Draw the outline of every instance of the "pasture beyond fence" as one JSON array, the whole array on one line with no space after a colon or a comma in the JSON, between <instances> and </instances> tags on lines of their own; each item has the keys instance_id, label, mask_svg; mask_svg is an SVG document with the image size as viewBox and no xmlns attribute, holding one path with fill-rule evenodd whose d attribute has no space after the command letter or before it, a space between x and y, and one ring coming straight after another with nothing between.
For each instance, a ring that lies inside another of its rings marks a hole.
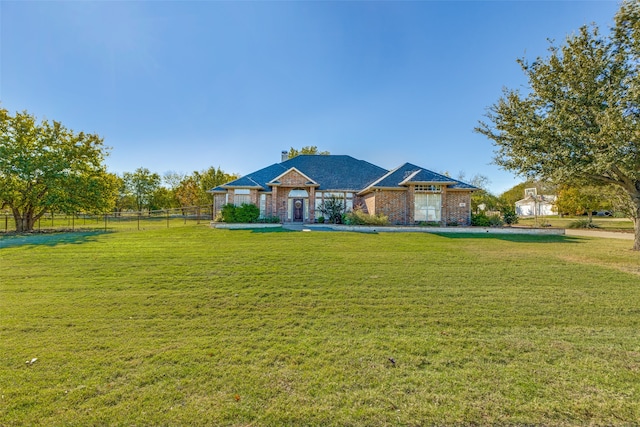
<instances>
[{"instance_id":1,"label":"pasture beyond fence","mask_svg":"<svg viewBox=\"0 0 640 427\"><path fill-rule=\"evenodd\" d=\"M212 205L156 210L111 212L99 214L79 213L72 214L56 213L48 213L35 222L33 232L59 231L66 230L103 230L107 231L124 230L144 230L195 225L207 223L213 219ZM3 211L0 215L0 232L10 232L15 231L15 223L13 215Z\"/></svg>"}]
</instances>

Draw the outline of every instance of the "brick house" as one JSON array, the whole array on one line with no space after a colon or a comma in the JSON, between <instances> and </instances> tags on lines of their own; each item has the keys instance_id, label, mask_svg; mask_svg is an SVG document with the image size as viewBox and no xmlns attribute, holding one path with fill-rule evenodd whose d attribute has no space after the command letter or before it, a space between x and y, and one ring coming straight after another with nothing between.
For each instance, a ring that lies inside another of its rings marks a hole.
<instances>
[{"instance_id":1,"label":"brick house","mask_svg":"<svg viewBox=\"0 0 640 427\"><path fill-rule=\"evenodd\" d=\"M344 155L300 155L288 160L284 151L282 162L271 165L210 190L214 198L214 212L219 212L224 204L231 203L239 206L243 203L252 203L259 207L262 217L278 216L282 222L315 222L321 214L317 210L326 198L333 196L343 199L347 210L358 208L370 214L386 214L392 224L410 225L428 222L443 225L453 224L469 225L471 213L471 193L478 188L409 163L404 164L390 171L365 161Z\"/></svg>"}]
</instances>

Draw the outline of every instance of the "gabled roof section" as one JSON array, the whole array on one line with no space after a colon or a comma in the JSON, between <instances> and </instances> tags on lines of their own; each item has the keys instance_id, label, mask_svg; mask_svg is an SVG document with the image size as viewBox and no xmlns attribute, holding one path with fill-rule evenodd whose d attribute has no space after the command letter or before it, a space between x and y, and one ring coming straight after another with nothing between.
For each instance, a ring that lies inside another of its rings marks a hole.
<instances>
[{"instance_id":1,"label":"gabled roof section","mask_svg":"<svg viewBox=\"0 0 640 427\"><path fill-rule=\"evenodd\" d=\"M258 188L265 191L269 190L268 182L272 181L276 177L280 175L286 171L286 168L278 164L273 164L264 168L246 175L233 181L224 184L210 191L215 191L219 189L225 191L229 188Z\"/></svg>"},{"instance_id":2,"label":"gabled roof section","mask_svg":"<svg viewBox=\"0 0 640 427\"><path fill-rule=\"evenodd\" d=\"M375 189L401 189L412 184L423 184L446 185L448 189L471 190L477 190L477 188L463 182L409 163L406 163L389 172L363 190L362 193L366 193Z\"/></svg>"},{"instance_id":3,"label":"gabled roof section","mask_svg":"<svg viewBox=\"0 0 640 427\"><path fill-rule=\"evenodd\" d=\"M413 176L409 182L416 184L424 183L429 184L437 184L442 183L442 186L446 184L448 189L466 190L470 190L474 191L479 189L476 187L471 185L447 176L430 171L431 170L421 169L417 174Z\"/></svg>"},{"instance_id":4,"label":"gabled roof section","mask_svg":"<svg viewBox=\"0 0 640 427\"><path fill-rule=\"evenodd\" d=\"M359 160L347 155L299 155L283 162L279 164L287 168L295 167L299 171L303 173L313 181L319 184L318 190L342 190L359 191L374 181L381 175L387 172L385 169L362 160Z\"/></svg>"},{"instance_id":5,"label":"gabled roof section","mask_svg":"<svg viewBox=\"0 0 640 427\"><path fill-rule=\"evenodd\" d=\"M231 183L223 184L222 187L227 188L264 188L260 184L250 177L249 176L245 176L236 180Z\"/></svg>"},{"instance_id":6,"label":"gabled roof section","mask_svg":"<svg viewBox=\"0 0 640 427\"><path fill-rule=\"evenodd\" d=\"M267 183L269 185L279 185L280 183L280 179L291 172L295 172L299 174L304 178L308 180L306 184L307 185L314 186L318 186L318 183L301 171L299 170L295 167L291 167Z\"/></svg>"}]
</instances>

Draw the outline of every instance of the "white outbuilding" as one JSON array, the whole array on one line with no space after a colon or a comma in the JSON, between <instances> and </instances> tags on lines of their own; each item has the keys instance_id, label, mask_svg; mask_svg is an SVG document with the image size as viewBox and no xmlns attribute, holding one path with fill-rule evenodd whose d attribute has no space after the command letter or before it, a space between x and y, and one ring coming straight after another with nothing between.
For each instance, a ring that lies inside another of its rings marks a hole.
<instances>
[{"instance_id":1,"label":"white outbuilding","mask_svg":"<svg viewBox=\"0 0 640 427\"><path fill-rule=\"evenodd\" d=\"M515 203L516 213L517 215L523 217L555 215L553 208L557 198L555 195L537 195L537 190L534 188L525 189L525 197Z\"/></svg>"}]
</instances>

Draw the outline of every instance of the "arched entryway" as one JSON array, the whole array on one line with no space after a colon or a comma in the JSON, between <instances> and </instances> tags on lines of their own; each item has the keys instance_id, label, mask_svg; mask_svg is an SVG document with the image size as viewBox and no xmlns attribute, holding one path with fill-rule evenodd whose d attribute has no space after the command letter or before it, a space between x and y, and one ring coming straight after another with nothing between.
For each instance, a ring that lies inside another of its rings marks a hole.
<instances>
[{"instance_id":1,"label":"arched entryway","mask_svg":"<svg viewBox=\"0 0 640 427\"><path fill-rule=\"evenodd\" d=\"M287 217L289 221L298 222L303 222L309 218L309 193L304 189L299 188L290 190L288 197L288 210Z\"/></svg>"}]
</instances>

